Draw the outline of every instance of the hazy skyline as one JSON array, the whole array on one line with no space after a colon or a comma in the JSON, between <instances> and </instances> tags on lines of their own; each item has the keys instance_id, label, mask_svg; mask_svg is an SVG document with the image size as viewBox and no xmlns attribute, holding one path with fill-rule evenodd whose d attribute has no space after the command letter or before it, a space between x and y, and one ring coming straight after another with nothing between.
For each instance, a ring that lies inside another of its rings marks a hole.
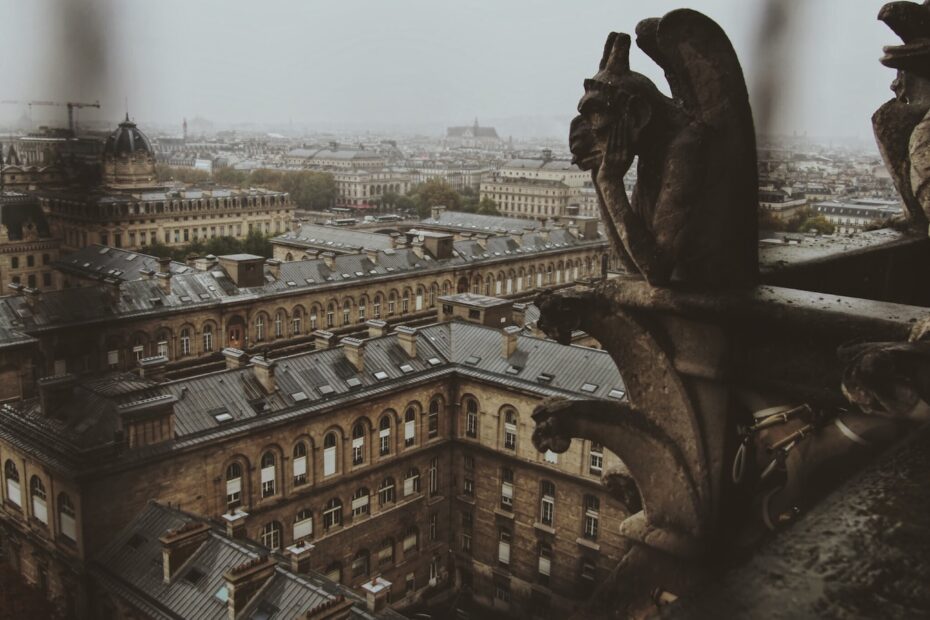
<instances>
[{"instance_id":1,"label":"hazy skyline","mask_svg":"<svg viewBox=\"0 0 930 620\"><path fill-rule=\"evenodd\" d=\"M870 114L887 98L894 73L877 62L883 45L895 43L895 35L875 18L884 1L812 0L796 2L780 45L791 57L774 56L771 46L759 54L759 32L772 32L770 22L761 27L764 0L624 1L486 1L446 3L421 0L317 2L181 1L1 0L0 28L5 51L0 62L0 100L100 100L103 110L82 111L82 118L116 120L127 108L139 123L174 124L199 116L219 122L293 123L319 129L338 127L423 130L473 122L528 118L536 133L563 135L582 90L582 80L594 73L609 31L633 32L638 21L685 5L702 11L723 25L740 57L757 114L757 129L817 136L870 138ZM659 69L636 48L631 65L667 89ZM765 123L760 84L767 76L777 100L770 124ZM65 123L65 109L34 109L34 118ZM23 106L3 105L0 119L12 121L22 113Z\"/></svg>"}]
</instances>

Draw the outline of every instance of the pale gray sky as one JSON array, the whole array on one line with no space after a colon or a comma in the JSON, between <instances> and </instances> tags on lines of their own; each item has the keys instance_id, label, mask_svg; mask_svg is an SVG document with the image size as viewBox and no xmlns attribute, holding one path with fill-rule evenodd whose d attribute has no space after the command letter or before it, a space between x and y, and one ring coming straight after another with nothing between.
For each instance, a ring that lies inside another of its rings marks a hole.
<instances>
[{"instance_id":1,"label":"pale gray sky","mask_svg":"<svg viewBox=\"0 0 930 620\"><path fill-rule=\"evenodd\" d=\"M780 61L757 53L763 0L485 0L448 2L431 0L0 0L0 100L101 100L103 111L84 111L84 119L122 117L125 99L138 122L176 123L199 115L219 122L288 122L324 128L336 125L413 128L469 123L475 118L500 121L525 116L552 123L554 133L561 132L573 114L583 79L594 73L609 30L633 32L638 21L684 5L702 11L718 21L732 38L754 97L760 77L780 68L775 83L779 100L773 128L822 136L870 136L870 113L889 96L893 72L878 63L882 45L896 42L893 33L875 19L882 0L784 0L795 9L785 44L793 56ZM636 49L633 66L665 86L652 62ZM0 107L0 121L17 117L23 110L10 104ZM35 113L64 118L64 111L47 108Z\"/></svg>"}]
</instances>

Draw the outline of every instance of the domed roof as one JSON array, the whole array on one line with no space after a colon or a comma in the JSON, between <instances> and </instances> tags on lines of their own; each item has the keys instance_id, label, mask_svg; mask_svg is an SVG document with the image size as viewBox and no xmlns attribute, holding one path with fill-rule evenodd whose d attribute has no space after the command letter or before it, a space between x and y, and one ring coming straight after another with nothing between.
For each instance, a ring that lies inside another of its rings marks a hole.
<instances>
[{"instance_id":1,"label":"domed roof","mask_svg":"<svg viewBox=\"0 0 930 620\"><path fill-rule=\"evenodd\" d=\"M104 150L105 154L117 156L130 155L141 152L146 152L154 156L154 151L148 138L137 128L136 124L130 121L127 113L126 118L112 134L107 139Z\"/></svg>"}]
</instances>

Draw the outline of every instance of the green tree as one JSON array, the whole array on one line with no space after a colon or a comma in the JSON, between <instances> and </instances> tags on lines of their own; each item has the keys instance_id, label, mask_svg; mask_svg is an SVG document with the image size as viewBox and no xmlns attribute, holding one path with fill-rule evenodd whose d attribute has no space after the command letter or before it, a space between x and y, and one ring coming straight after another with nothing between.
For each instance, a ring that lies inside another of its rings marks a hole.
<instances>
[{"instance_id":1,"label":"green tree","mask_svg":"<svg viewBox=\"0 0 930 620\"><path fill-rule=\"evenodd\" d=\"M478 214L489 215L501 215L497 207L497 203L492 199L486 196L480 200L476 211Z\"/></svg>"},{"instance_id":2,"label":"green tree","mask_svg":"<svg viewBox=\"0 0 930 620\"><path fill-rule=\"evenodd\" d=\"M817 214L803 221L798 228L798 232L816 232L827 235L835 233L835 225L830 222L821 214Z\"/></svg>"},{"instance_id":3,"label":"green tree","mask_svg":"<svg viewBox=\"0 0 930 620\"><path fill-rule=\"evenodd\" d=\"M411 193L419 218L429 217L430 209L434 206L443 206L451 210L460 210L461 202L461 196L448 183L441 179L434 178L416 186Z\"/></svg>"}]
</instances>

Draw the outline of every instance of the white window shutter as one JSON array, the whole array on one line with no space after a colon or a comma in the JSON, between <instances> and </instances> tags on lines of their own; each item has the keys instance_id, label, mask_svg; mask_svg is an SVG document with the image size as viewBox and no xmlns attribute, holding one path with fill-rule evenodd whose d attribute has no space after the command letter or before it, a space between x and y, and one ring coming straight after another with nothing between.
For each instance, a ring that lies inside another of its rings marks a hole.
<instances>
[{"instance_id":1,"label":"white window shutter","mask_svg":"<svg viewBox=\"0 0 930 620\"><path fill-rule=\"evenodd\" d=\"M414 478L406 478L404 481L404 494L405 496L409 495L413 493L414 485Z\"/></svg>"},{"instance_id":2,"label":"white window shutter","mask_svg":"<svg viewBox=\"0 0 930 620\"><path fill-rule=\"evenodd\" d=\"M45 500L41 499L37 497L33 497L33 516L38 520L45 524L48 524L47 506Z\"/></svg>"},{"instance_id":3,"label":"white window shutter","mask_svg":"<svg viewBox=\"0 0 930 620\"><path fill-rule=\"evenodd\" d=\"M7 496L9 500L18 506L22 507L22 502L21 495L20 486L18 482L13 480L7 480Z\"/></svg>"},{"instance_id":4,"label":"white window shutter","mask_svg":"<svg viewBox=\"0 0 930 620\"><path fill-rule=\"evenodd\" d=\"M506 482L502 482L502 496L512 500L513 497L513 487L512 483Z\"/></svg>"},{"instance_id":5,"label":"white window shutter","mask_svg":"<svg viewBox=\"0 0 930 620\"><path fill-rule=\"evenodd\" d=\"M236 479L228 480L226 484L227 495L232 495L241 492L241 478L234 478Z\"/></svg>"},{"instance_id":6,"label":"white window shutter","mask_svg":"<svg viewBox=\"0 0 930 620\"><path fill-rule=\"evenodd\" d=\"M415 307L417 311L422 310L423 304L423 296L421 295L417 295L416 298L415 303Z\"/></svg>"},{"instance_id":7,"label":"white window shutter","mask_svg":"<svg viewBox=\"0 0 930 620\"><path fill-rule=\"evenodd\" d=\"M381 429L379 433L380 438L389 437L390 433L390 429L389 428L387 429Z\"/></svg>"},{"instance_id":8,"label":"white window shutter","mask_svg":"<svg viewBox=\"0 0 930 620\"><path fill-rule=\"evenodd\" d=\"M71 540L76 541L76 526L74 517L66 514L60 513L60 525L62 534L69 538Z\"/></svg>"},{"instance_id":9,"label":"white window shutter","mask_svg":"<svg viewBox=\"0 0 930 620\"><path fill-rule=\"evenodd\" d=\"M307 458L303 456L294 458L293 463L293 473L294 477L306 475L307 471Z\"/></svg>"},{"instance_id":10,"label":"white window shutter","mask_svg":"<svg viewBox=\"0 0 930 620\"><path fill-rule=\"evenodd\" d=\"M336 470L336 447L324 448L324 476L335 474Z\"/></svg>"},{"instance_id":11,"label":"white window shutter","mask_svg":"<svg viewBox=\"0 0 930 620\"><path fill-rule=\"evenodd\" d=\"M499 544L498 558L500 562L505 564L509 564L510 560L510 543L502 541L500 541Z\"/></svg>"},{"instance_id":12,"label":"white window shutter","mask_svg":"<svg viewBox=\"0 0 930 620\"><path fill-rule=\"evenodd\" d=\"M265 467L261 469L261 483L271 482L275 480L275 469L274 465L269 467Z\"/></svg>"},{"instance_id":13,"label":"white window shutter","mask_svg":"<svg viewBox=\"0 0 930 620\"><path fill-rule=\"evenodd\" d=\"M313 531L313 521L311 517L303 520L296 522L293 529L293 538L296 540L306 537L311 536Z\"/></svg>"},{"instance_id":14,"label":"white window shutter","mask_svg":"<svg viewBox=\"0 0 930 620\"><path fill-rule=\"evenodd\" d=\"M415 438L415 421L406 421L404 427L404 436L405 440L410 440Z\"/></svg>"},{"instance_id":15,"label":"white window shutter","mask_svg":"<svg viewBox=\"0 0 930 620\"><path fill-rule=\"evenodd\" d=\"M108 365L117 365L119 362L119 350L112 350L108 352Z\"/></svg>"},{"instance_id":16,"label":"white window shutter","mask_svg":"<svg viewBox=\"0 0 930 620\"><path fill-rule=\"evenodd\" d=\"M355 510L368 505L369 501L369 495L365 495L358 498L354 498L352 501L352 509Z\"/></svg>"},{"instance_id":17,"label":"white window shutter","mask_svg":"<svg viewBox=\"0 0 930 620\"><path fill-rule=\"evenodd\" d=\"M551 562L550 558L539 556L539 565L538 569L540 574L547 576L550 576Z\"/></svg>"},{"instance_id":18,"label":"white window shutter","mask_svg":"<svg viewBox=\"0 0 930 620\"><path fill-rule=\"evenodd\" d=\"M352 442L352 447L355 448L362 448L364 445L364 440L363 436L358 438L354 438Z\"/></svg>"}]
</instances>

